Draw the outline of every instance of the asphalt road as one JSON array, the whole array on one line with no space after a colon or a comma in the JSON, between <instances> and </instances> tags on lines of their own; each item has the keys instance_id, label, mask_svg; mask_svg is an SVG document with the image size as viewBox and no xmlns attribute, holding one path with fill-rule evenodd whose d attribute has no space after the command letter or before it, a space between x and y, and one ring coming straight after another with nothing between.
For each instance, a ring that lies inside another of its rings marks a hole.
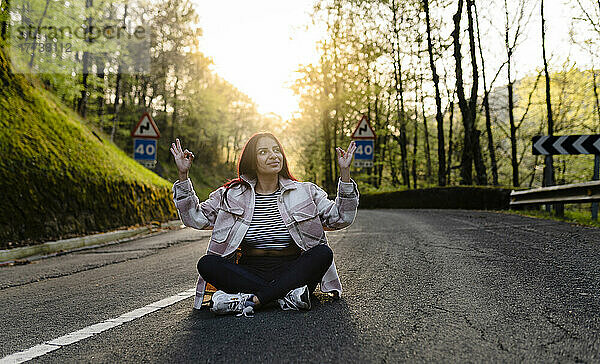
<instances>
[{"instance_id":1,"label":"asphalt road","mask_svg":"<svg viewBox=\"0 0 600 364\"><path fill-rule=\"evenodd\" d=\"M562 223L488 212L433 210L360 210L355 223L347 229L328 233L345 293L339 301L320 295L309 312L293 312L270 308L257 312L254 317L216 316L206 310L192 310L192 297L34 359L41 363L74 362L363 362L488 362L600 362L600 229L579 227ZM204 254L210 232L186 228L141 238L131 242L39 260L28 265L0 267L0 354L1 358L195 287L197 259Z\"/></svg>"}]
</instances>

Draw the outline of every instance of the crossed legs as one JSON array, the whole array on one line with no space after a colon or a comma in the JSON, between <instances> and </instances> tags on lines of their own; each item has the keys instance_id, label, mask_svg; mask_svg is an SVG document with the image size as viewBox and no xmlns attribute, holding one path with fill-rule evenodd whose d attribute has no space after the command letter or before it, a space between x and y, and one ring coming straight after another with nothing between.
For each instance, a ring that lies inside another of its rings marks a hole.
<instances>
[{"instance_id":1,"label":"crossed legs","mask_svg":"<svg viewBox=\"0 0 600 364\"><path fill-rule=\"evenodd\" d=\"M256 296L262 305L283 297L291 290L306 285L312 293L333 261L333 253L327 245L322 244L305 251L297 257L248 257L242 256L238 264L232 263L228 259L215 255L205 255L198 262L197 268L200 275L218 289L230 293L251 293Z\"/></svg>"}]
</instances>

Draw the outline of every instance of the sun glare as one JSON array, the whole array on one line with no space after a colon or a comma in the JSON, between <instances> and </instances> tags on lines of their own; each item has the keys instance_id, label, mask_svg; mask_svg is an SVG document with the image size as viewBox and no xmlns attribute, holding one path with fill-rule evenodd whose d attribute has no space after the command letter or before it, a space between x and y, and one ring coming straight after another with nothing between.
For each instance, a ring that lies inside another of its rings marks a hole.
<instances>
[{"instance_id":1,"label":"sun glare","mask_svg":"<svg viewBox=\"0 0 600 364\"><path fill-rule=\"evenodd\" d=\"M313 62L316 58L315 44L320 35L306 26L311 23L307 12L312 8L313 0L291 1L231 1L225 2L201 0L195 0L195 5L200 17L200 25L203 29L203 35L200 40L200 49L214 61L214 71L253 99L261 113L274 112L287 121L298 108L298 99L288 87L293 80L295 71L299 65Z\"/></svg>"},{"instance_id":2,"label":"sun glare","mask_svg":"<svg viewBox=\"0 0 600 364\"><path fill-rule=\"evenodd\" d=\"M276 113L285 121L290 119L299 108L299 99L289 87L297 75L296 71L300 64L314 63L318 61L316 45L325 33L311 23L310 14L315 0L281 1L274 0L254 1L221 1L193 0L199 16L203 34L200 40L200 49L207 56L213 59L213 70L251 98L256 104L260 114ZM540 51L537 45L539 41L537 18L534 17L514 57L519 64L517 77L522 77L536 70L540 65ZM554 49L560 49L568 44L568 22L561 20L562 14L569 13L569 6L558 2L548 2L547 11L550 26L547 36ZM488 59L489 67L493 68L502 62L503 42L487 45L491 55ZM568 55L558 52L553 52L552 57L556 64L563 62ZM489 7L480 10L487 14L493 10ZM499 76L499 82L503 82L504 72ZM535 11L537 5L531 5Z\"/></svg>"}]
</instances>

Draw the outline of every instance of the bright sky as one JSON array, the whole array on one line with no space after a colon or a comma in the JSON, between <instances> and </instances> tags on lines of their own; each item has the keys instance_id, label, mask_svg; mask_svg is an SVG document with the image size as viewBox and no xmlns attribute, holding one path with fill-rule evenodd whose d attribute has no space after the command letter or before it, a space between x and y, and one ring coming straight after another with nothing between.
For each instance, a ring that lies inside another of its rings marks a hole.
<instances>
[{"instance_id":1,"label":"bright sky","mask_svg":"<svg viewBox=\"0 0 600 364\"><path fill-rule=\"evenodd\" d=\"M298 100L291 90L287 87L294 78L294 72L300 64L312 63L317 57L315 45L320 36L314 31L307 30L305 26L311 24L307 12L312 8L313 0L276 0L234 1L194 0L204 34L200 41L200 48L206 56L213 58L215 72L248 95L256 102L260 113L275 112L287 120L298 107Z\"/></svg>"},{"instance_id":2,"label":"bright sky","mask_svg":"<svg viewBox=\"0 0 600 364\"><path fill-rule=\"evenodd\" d=\"M256 102L261 113L274 112L287 119L298 109L298 99L288 87L299 64L305 64L317 61L316 42L322 36L310 25L309 12L315 0L260 0L250 1L234 0L224 1L194 0L204 34L200 41L200 49L214 61L214 71L248 95ZM570 10L577 2L564 0L545 0L548 29L547 36L547 52L554 69L558 69L568 55L584 68L586 60L578 49L569 45L569 26L574 12ZM539 1L530 1L533 12L531 19L515 55L515 70L517 79L531 73L541 66L541 36L539 14ZM488 20L481 19L483 42L486 49L486 63L492 71L505 55L503 40L500 32L504 23L503 9L494 9L484 2L480 2L480 15ZM485 29L491 16L497 29ZM509 8L515 12L517 0L509 0ZM498 82L504 82L501 76ZM504 1L496 1L502 5Z\"/></svg>"}]
</instances>

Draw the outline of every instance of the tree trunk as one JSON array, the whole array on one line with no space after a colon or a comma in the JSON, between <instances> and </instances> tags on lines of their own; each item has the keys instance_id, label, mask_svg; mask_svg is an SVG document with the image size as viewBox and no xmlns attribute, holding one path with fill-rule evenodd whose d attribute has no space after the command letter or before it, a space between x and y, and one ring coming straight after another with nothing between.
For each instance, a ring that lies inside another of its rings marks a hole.
<instances>
[{"instance_id":1,"label":"tree trunk","mask_svg":"<svg viewBox=\"0 0 600 364\"><path fill-rule=\"evenodd\" d=\"M478 73L474 35L473 18L471 8L474 5L473 0L466 0L467 6L469 44L471 60L473 82L469 100L466 99L463 81L462 63L462 57L460 43L460 25L462 14L463 0L458 0L458 7L457 11L453 17L454 29L452 33L454 49L454 53L456 73L456 85L459 107L463 119L464 135L464 141L463 150L461 158L461 184L468 185L473 183L472 173L473 161L475 164L478 184L487 184L487 178L479 144L475 139L479 137L475 124L477 107Z\"/></svg>"},{"instance_id":2,"label":"tree trunk","mask_svg":"<svg viewBox=\"0 0 600 364\"><path fill-rule=\"evenodd\" d=\"M599 96L597 83L596 78L596 72L594 68L595 67L592 67L593 87L593 89L595 97L596 108L598 119L598 123L596 124L597 128L596 127L596 132L600 132L600 100Z\"/></svg>"},{"instance_id":3,"label":"tree trunk","mask_svg":"<svg viewBox=\"0 0 600 364\"><path fill-rule=\"evenodd\" d=\"M433 57L433 49L431 37L430 17L429 8L429 0L423 0L424 10L425 10L427 34L428 48L430 63L435 91L436 112L438 147L438 185L443 186L445 185L445 171L446 167L445 162L445 147L443 123L443 117L441 107L441 99L439 87L439 77L436 70L435 61Z\"/></svg>"},{"instance_id":4,"label":"tree trunk","mask_svg":"<svg viewBox=\"0 0 600 364\"><path fill-rule=\"evenodd\" d=\"M139 97L141 108L141 109L145 109L147 106L146 98L148 91L148 84L146 76L141 76L138 83L139 87L138 88L140 96Z\"/></svg>"},{"instance_id":5,"label":"tree trunk","mask_svg":"<svg viewBox=\"0 0 600 364\"><path fill-rule=\"evenodd\" d=\"M483 162L483 158L481 150L480 139L481 132L475 128L474 131L475 135L473 137L474 158L475 166L477 172L476 176L478 185L487 185L487 181L486 168Z\"/></svg>"},{"instance_id":6,"label":"tree trunk","mask_svg":"<svg viewBox=\"0 0 600 364\"><path fill-rule=\"evenodd\" d=\"M548 131L548 135L552 137L554 128L553 125L553 117L551 99L551 93L550 78L548 70L548 65L546 56L545 39L545 29L544 6L544 0L542 0L541 3L542 34L542 48L545 77L546 84L545 90L547 111Z\"/></svg>"},{"instance_id":7,"label":"tree trunk","mask_svg":"<svg viewBox=\"0 0 600 364\"><path fill-rule=\"evenodd\" d=\"M427 119L425 109L424 95L423 88L423 80L421 75L420 80L420 86L421 94L420 98L424 129L424 141L426 161L426 180L428 184L431 183L432 171L431 155L430 151L429 136L428 130Z\"/></svg>"},{"instance_id":8,"label":"tree trunk","mask_svg":"<svg viewBox=\"0 0 600 364\"><path fill-rule=\"evenodd\" d=\"M339 130L339 119L338 115L339 115L337 102L335 108L336 113L335 114L333 129L333 150L336 150L339 145L338 140L338 135L337 131ZM337 162L336 164L337 158L337 154L333 152L334 163L336 166L335 170L337 171ZM336 175L336 180L337 178L337 173ZM336 90L336 94L337 96L337 92ZM337 86L336 89L337 91Z\"/></svg>"},{"instance_id":9,"label":"tree trunk","mask_svg":"<svg viewBox=\"0 0 600 364\"><path fill-rule=\"evenodd\" d=\"M489 92L486 92L483 103L484 103L485 114L486 120L486 131L488 142L488 146L490 157L492 172L492 183L495 187L499 185L498 174L498 170L497 161L495 153L495 145L493 140L493 136L491 126L491 119L489 103Z\"/></svg>"},{"instance_id":10,"label":"tree trunk","mask_svg":"<svg viewBox=\"0 0 600 364\"><path fill-rule=\"evenodd\" d=\"M115 100L113 108L113 123L110 136L111 141L114 141L114 138L119 120L120 103L121 83L121 73L122 69L119 61L116 78L115 93Z\"/></svg>"},{"instance_id":11,"label":"tree trunk","mask_svg":"<svg viewBox=\"0 0 600 364\"><path fill-rule=\"evenodd\" d=\"M529 181L528 188L532 188L533 183L535 178L535 170L536 172L535 166L537 165L538 161L538 159L539 155L535 155L535 157L533 165L534 166L533 171L531 174L531 177Z\"/></svg>"},{"instance_id":12,"label":"tree trunk","mask_svg":"<svg viewBox=\"0 0 600 364\"><path fill-rule=\"evenodd\" d=\"M178 109L178 105L177 101L178 95L177 96L179 77L176 75L173 96L173 111L170 130L170 136L169 140L174 140L175 138L175 127L177 120ZM177 69L175 73L177 75Z\"/></svg>"},{"instance_id":13,"label":"tree trunk","mask_svg":"<svg viewBox=\"0 0 600 364\"><path fill-rule=\"evenodd\" d=\"M508 88L508 105L510 128L510 133L511 155L512 177L512 182L514 187L519 187L519 174L517 158L517 149L516 128L515 124L513 111L514 107L513 94L513 84L509 77ZM508 67L510 73L510 64L509 62Z\"/></svg>"},{"instance_id":14,"label":"tree trunk","mask_svg":"<svg viewBox=\"0 0 600 364\"><path fill-rule=\"evenodd\" d=\"M389 135L386 131L386 133L383 137L381 152L379 159L380 162L378 170L378 186L381 186L383 174L384 165L385 157L387 151L389 136Z\"/></svg>"},{"instance_id":15,"label":"tree trunk","mask_svg":"<svg viewBox=\"0 0 600 364\"><path fill-rule=\"evenodd\" d=\"M451 184L451 177L450 173L452 168L453 143L453 129L454 107L454 103L453 99L450 103L449 129L449 134L448 138L449 142L448 154L447 171L446 180L447 184Z\"/></svg>"},{"instance_id":16,"label":"tree trunk","mask_svg":"<svg viewBox=\"0 0 600 364\"><path fill-rule=\"evenodd\" d=\"M42 15L39 20L37 25L36 30L30 42L32 42L32 51L30 59L28 64L30 69L33 67L35 52L37 45L38 42L37 37L41 28L43 20L45 19L50 2L50 0L46 0L46 2L44 10ZM8 8L7 11L8 13Z\"/></svg>"},{"instance_id":17,"label":"tree trunk","mask_svg":"<svg viewBox=\"0 0 600 364\"><path fill-rule=\"evenodd\" d=\"M413 188L417 189L418 185L417 184L417 174L416 165L417 155L418 147L417 149L418 141L418 118L416 114L415 115L414 135L413 142L413 153L412 166ZM415 111L416 113L416 108Z\"/></svg>"},{"instance_id":18,"label":"tree trunk","mask_svg":"<svg viewBox=\"0 0 600 364\"><path fill-rule=\"evenodd\" d=\"M383 144L382 149L380 157L381 164L379 170L378 180L378 184L381 185L382 181L382 176L384 167L385 157L388 147L390 129L386 126L390 125L391 107L390 109L391 103L391 95L389 92L387 93L388 97L386 111L386 120L384 129Z\"/></svg>"},{"instance_id":19,"label":"tree trunk","mask_svg":"<svg viewBox=\"0 0 600 364\"><path fill-rule=\"evenodd\" d=\"M375 91L375 96L374 109L375 117L373 120L373 124L375 131L379 131L379 119L378 117L379 109L378 105L379 101L379 94ZM374 147L373 151L374 161L375 163L375 158L380 152L379 144L382 136L375 134ZM373 184L375 188L379 188L377 174L378 176L378 166L373 163Z\"/></svg>"},{"instance_id":20,"label":"tree trunk","mask_svg":"<svg viewBox=\"0 0 600 364\"><path fill-rule=\"evenodd\" d=\"M340 28L340 21L341 5L340 1L335 3L337 16L334 25L335 30L332 39L332 46L334 55L333 60L333 77L334 99L333 110L335 114L333 121L332 145L329 149L334 150L338 147L337 138L339 118L338 98L339 90L338 70L339 62L337 47L337 41ZM333 185L333 180L338 178L337 158L337 154L334 152L332 155L332 192L338 187Z\"/></svg>"},{"instance_id":21,"label":"tree trunk","mask_svg":"<svg viewBox=\"0 0 600 364\"><path fill-rule=\"evenodd\" d=\"M416 159L417 161L418 143L418 117L419 117L418 113L417 100L419 99L418 94L419 88L415 78L415 108L414 113L415 117L414 126L413 149L412 169L413 185L414 188L417 189L417 166Z\"/></svg>"},{"instance_id":22,"label":"tree trunk","mask_svg":"<svg viewBox=\"0 0 600 364\"><path fill-rule=\"evenodd\" d=\"M508 83L507 87L508 97L508 112L510 128L511 159L512 173L512 183L514 187L519 187L519 173L517 157L517 144L516 133L517 129L515 124L514 113L514 103L513 82L511 73L512 59L512 48L509 41L509 16L507 4L507 0L504 1L505 9L505 46L507 54L507 71Z\"/></svg>"},{"instance_id":23,"label":"tree trunk","mask_svg":"<svg viewBox=\"0 0 600 364\"><path fill-rule=\"evenodd\" d=\"M408 164L406 128L406 117L404 101L403 87L402 72L400 54L400 32L397 27L398 21L397 16L398 10L397 5L395 0L392 0L392 5L394 28L395 37L396 41L394 45L394 65L395 87L397 111L397 116L399 124L400 133L400 137L399 141L401 154L401 171L403 182L410 189L410 180L408 168Z\"/></svg>"},{"instance_id":24,"label":"tree trunk","mask_svg":"<svg viewBox=\"0 0 600 364\"><path fill-rule=\"evenodd\" d=\"M394 186L400 186L401 184L400 180L398 178L398 174L395 161L394 149L390 149L390 153L388 153L388 162L390 166L392 182L393 187Z\"/></svg>"},{"instance_id":25,"label":"tree trunk","mask_svg":"<svg viewBox=\"0 0 600 364\"><path fill-rule=\"evenodd\" d=\"M545 92L547 112L547 132L549 136L553 136L553 117L551 99L551 93L550 78L548 69L548 65L546 56L545 41L545 28L544 5L544 0L542 0L540 8L541 9L542 31L542 51L544 68L545 80ZM547 182L549 186L554 185L554 176L552 164L552 156L549 156L548 160L550 161L550 165L545 167L549 170L550 179Z\"/></svg>"},{"instance_id":26,"label":"tree trunk","mask_svg":"<svg viewBox=\"0 0 600 364\"><path fill-rule=\"evenodd\" d=\"M81 92L81 96L78 105L78 111L82 117L86 117L87 108L88 90L88 77L90 65L90 53L84 50L83 57L82 84L83 88ZM87 27L85 32L86 42L91 43L92 41L89 36L90 32L92 28L92 18L91 16L87 18ZM91 8L93 4L93 0L86 0L86 9Z\"/></svg>"},{"instance_id":27,"label":"tree trunk","mask_svg":"<svg viewBox=\"0 0 600 364\"><path fill-rule=\"evenodd\" d=\"M88 76L89 58L89 54L86 50L83 55L83 67L82 82L83 90L82 88L78 106L78 111L82 117L86 118L87 106L88 81L87 83Z\"/></svg>"},{"instance_id":28,"label":"tree trunk","mask_svg":"<svg viewBox=\"0 0 600 364\"><path fill-rule=\"evenodd\" d=\"M104 115L105 96L104 81L105 76L104 71L103 64L102 64L98 66L98 71L96 75L100 81L101 81L97 91L98 91L98 95L97 100L96 99L98 110L96 115L100 116L100 120L103 120L102 115ZM103 124L102 127L104 126Z\"/></svg>"},{"instance_id":29,"label":"tree trunk","mask_svg":"<svg viewBox=\"0 0 600 364\"><path fill-rule=\"evenodd\" d=\"M367 78L367 118L370 122L372 119L371 115L372 113L372 108L370 100L371 99L370 94L371 91L370 78ZM372 167L364 167L366 170L367 176L366 183L372 185ZM369 66L367 67L370 67L370 63Z\"/></svg>"},{"instance_id":30,"label":"tree trunk","mask_svg":"<svg viewBox=\"0 0 600 364\"><path fill-rule=\"evenodd\" d=\"M483 84L484 93L483 104L485 114L487 139L492 171L492 183L495 187L499 185L498 178L498 170L495 152L495 148L491 126L491 116L489 104L489 94L491 90L491 84L488 91L485 68L485 63L482 50L480 32L477 9L476 5L474 4L475 17L477 29L477 39L482 68Z\"/></svg>"},{"instance_id":31,"label":"tree trunk","mask_svg":"<svg viewBox=\"0 0 600 364\"><path fill-rule=\"evenodd\" d=\"M458 0L458 5L457 12L453 15L454 28L452 33L455 63L456 81L456 89L459 107L461 114L464 131L463 148L461 158L461 165L460 169L461 179L460 184L469 185L473 182L472 177L473 151L471 139L472 134L469 107L466 100L463 81L462 58L460 40L460 25L462 17L463 0Z\"/></svg>"},{"instance_id":32,"label":"tree trunk","mask_svg":"<svg viewBox=\"0 0 600 364\"><path fill-rule=\"evenodd\" d=\"M324 159L323 161L325 169L325 179L324 181L325 189L328 193L332 193L334 189L333 184L333 179L331 147L331 137L330 133L329 112L326 107L322 114L322 124L324 139ZM325 95L329 95L326 92Z\"/></svg>"},{"instance_id":33,"label":"tree trunk","mask_svg":"<svg viewBox=\"0 0 600 364\"><path fill-rule=\"evenodd\" d=\"M542 48L545 78L546 85L545 90L546 98L548 135L552 136L554 131L551 98L550 78L548 70L548 65L546 56L545 39L545 28L544 5L544 0L541 0L540 13L541 11L542 37ZM555 185L554 171L553 164L553 158L551 154L545 157L545 169L544 173L545 179L545 186L551 186ZM561 205L556 204L554 206L557 214L561 216L563 210ZM547 205L547 209L549 209L549 205Z\"/></svg>"},{"instance_id":34,"label":"tree trunk","mask_svg":"<svg viewBox=\"0 0 600 364\"><path fill-rule=\"evenodd\" d=\"M473 151L472 153L474 160L478 185L487 185L487 174L485 164L483 158L479 141L480 132L478 131L476 126L477 114L477 105L479 76L476 55L476 51L474 29L474 25L472 9L475 5L475 0L467 0L468 30L473 82L469 104L470 119L472 135L471 144Z\"/></svg>"}]
</instances>

